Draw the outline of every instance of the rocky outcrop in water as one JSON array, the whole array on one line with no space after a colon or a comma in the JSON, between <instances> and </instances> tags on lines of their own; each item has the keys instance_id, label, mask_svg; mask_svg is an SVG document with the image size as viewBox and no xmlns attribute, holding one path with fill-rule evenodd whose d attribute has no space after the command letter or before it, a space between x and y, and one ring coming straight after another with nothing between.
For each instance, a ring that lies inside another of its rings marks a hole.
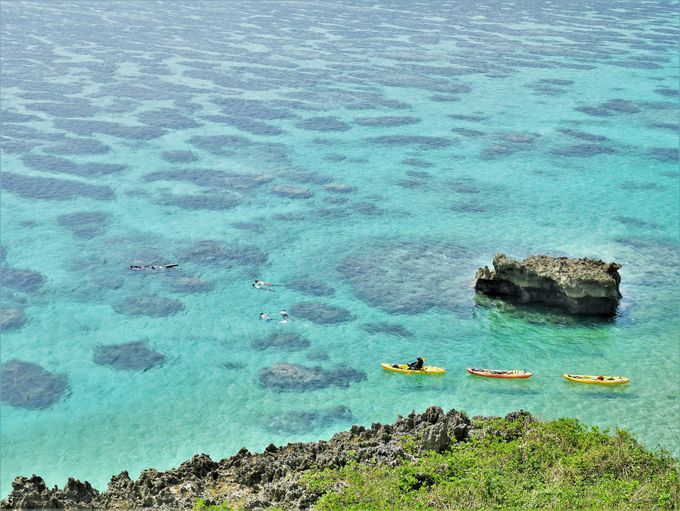
<instances>
[{"instance_id":1,"label":"rocky outcrop in water","mask_svg":"<svg viewBox=\"0 0 680 511\"><path fill-rule=\"evenodd\" d=\"M600 260L581 258L552 257L541 255L531 256L521 261L508 258L503 254L498 254L493 258L494 271L485 266L477 271L475 289L487 295L522 303L537 303L561 308L571 314L598 315L609 316L615 314L621 295L619 291L620 277L618 271L622 265L615 263L606 263Z\"/></svg>"},{"instance_id":2,"label":"rocky outcrop in water","mask_svg":"<svg viewBox=\"0 0 680 511\"><path fill-rule=\"evenodd\" d=\"M12 484L13 489L10 495L0 503L1 509L130 509L143 508L166 509L190 509L199 497L211 505L226 501L250 510L277 506L287 509L308 509L322 496L302 483L301 478L306 470L341 467L353 461L395 466L406 459L413 459L413 450L406 451L404 444L411 443L411 449L443 451L456 442L465 441L472 430L471 422L465 414L452 409L446 414L440 407L431 407L421 414L412 413L388 425L374 424L369 428L354 426L348 431L338 433L329 441L289 444L283 447L268 446L263 453L254 454L243 448L235 456L216 462L204 454L197 455L177 468L162 472L147 468L134 482L125 471L113 477L106 490L101 493L85 482L69 479L64 488L47 488L42 478L35 475L31 477L17 477Z\"/></svg>"},{"instance_id":3,"label":"rocky outcrop in water","mask_svg":"<svg viewBox=\"0 0 680 511\"><path fill-rule=\"evenodd\" d=\"M41 477L34 475L30 477L16 477L12 484L13 490L8 499L0 502L0 506L4 508L31 509L87 508L91 508L100 493L87 482L83 483L79 481L69 478L67 483L63 489L54 488L48 489Z\"/></svg>"}]
</instances>

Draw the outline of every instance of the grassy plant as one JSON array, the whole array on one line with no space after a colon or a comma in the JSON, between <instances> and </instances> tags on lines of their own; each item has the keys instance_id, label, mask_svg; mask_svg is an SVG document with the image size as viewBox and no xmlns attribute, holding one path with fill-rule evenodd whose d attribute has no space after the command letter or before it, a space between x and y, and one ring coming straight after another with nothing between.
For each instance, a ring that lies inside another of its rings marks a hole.
<instances>
[{"instance_id":1,"label":"grassy plant","mask_svg":"<svg viewBox=\"0 0 680 511\"><path fill-rule=\"evenodd\" d=\"M219 504L211 505L206 504L205 499L197 499L197 500L193 507L193 511L239 511L242 509L239 507L233 507L225 502ZM266 511L283 511L280 507L269 507Z\"/></svg>"},{"instance_id":2,"label":"grassy plant","mask_svg":"<svg viewBox=\"0 0 680 511\"><path fill-rule=\"evenodd\" d=\"M206 504L205 499L198 499L193 507L193 511L237 511L236 508L231 507L226 503L211 505Z\"/></svg>"},{"instance_id":3,"label":"grassy plant","mask_svg":"<svg viewBox=\"0 0 680 511\"><path fill-rule=\"evenodd\" d=\"M396 468L378 467L354 463L338 469L308 472L303 479L311 490L323 494L314 509L329 511L344 510L366 511L377 510L530 509L564 509L673 510L678 504L680 483L677 462L666 453L648 451L629 434L620 430L613 433L583 426L577 420L561 419L548 422L531 422L494 420L477 423L480 433L470 440L454 444L449 451L441 454L430 452L419 456L415 462L406 462Z\"/></svg>"}]
</instances>

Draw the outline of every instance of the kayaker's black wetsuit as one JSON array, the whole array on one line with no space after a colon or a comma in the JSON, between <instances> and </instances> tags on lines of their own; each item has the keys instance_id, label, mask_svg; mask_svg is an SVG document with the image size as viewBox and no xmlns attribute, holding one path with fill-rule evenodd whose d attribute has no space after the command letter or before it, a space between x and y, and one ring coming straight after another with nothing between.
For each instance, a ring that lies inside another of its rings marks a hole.
<instances>
[{"instance_id":1,"label":"kayaker's black wetsuit","mask_svg":"<svg viewBox=\"0 0 680 511\"><path fill-rule=\"evenodd\" d=\"M417 361L412 363L408 364L409 369L414 370L420 370L424 367L424 362L422 358L418 357Z\"/></svg>"}]
</instances>

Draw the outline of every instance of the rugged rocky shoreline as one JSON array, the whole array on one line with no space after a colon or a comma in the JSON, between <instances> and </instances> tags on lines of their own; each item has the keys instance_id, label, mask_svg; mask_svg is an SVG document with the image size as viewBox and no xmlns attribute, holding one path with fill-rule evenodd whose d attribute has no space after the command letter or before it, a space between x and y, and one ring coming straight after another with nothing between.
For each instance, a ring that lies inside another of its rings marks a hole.
<instances>
[{"instance_id":1,"label":"rugged rocky shoreline","mask_svg":"<svg viewBox=\"0 0 680 511\"><path fill-rule=\"evenodd\" d=\"M190 509L200 497L210 504L227 501L244 509L255 510L276 506L286 509L309 509L322 494L310 490L300 481L305 470L343 467L351 462L368 463L377 465L396 466L404 460L413 458L413 453L404 447L405 443L415 441L417 451L444 451L455 442L465 441L473 432L474 426L465 414L454 409L445 414L441 408L432 406L421 414L412 413L405 417L399 417L394 424L374 424L369 428L354 426L348 431L338 433L328 441L289 444L283 447L269 446L261 453L254 454L243 448L234 456L215 462L208 455L200 454L183 463L177 468L162 472L152 469L144 470L136 481L131 480L127 471L113 476L106 490L101 493L88 483L69 478L64 488L47 488L41 476L17 477L12 484L13 489L8 497L0 502L1 509L134 509L143 508L166 509ZM532 421L531 416L524 411L507 415L506 420Z\"/></svg>"},{"instance_id":2,"label":"rugged rocky shoreline","mask_svg":"<svg viewBox=\"0 0 680 511\"><path fill-rule=\"evenodd\" d=\"M508 258L503 254L497 254L493 260L494 271L485 266L477 271L475 289L483 294L521 303L536 303L560 308L572 314L610 316L615 314L621 295L619 291L620 277L618 271L622 266L616 262L606 263L600 260L584 258L579 259L541 255L531 256L521 261Z\"/></svg>"}]
</instances>

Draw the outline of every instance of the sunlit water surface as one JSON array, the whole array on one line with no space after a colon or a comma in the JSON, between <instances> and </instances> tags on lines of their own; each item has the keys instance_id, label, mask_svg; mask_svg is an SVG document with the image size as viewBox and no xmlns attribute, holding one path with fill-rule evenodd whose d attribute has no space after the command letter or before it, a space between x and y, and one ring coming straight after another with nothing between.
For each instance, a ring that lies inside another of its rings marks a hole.
<instances>
[{"instance_id":1,"label":"sunlit water surface","mask_svg":"<svg viewBox=\"0 0 680 511\"><path fill-rule=\"evenodd\" d=\"M219 459L246 448L326 438L354 423L370 424L433 405L496 416L522 408L544 418L572 416L594 425L627 428L648 445L679 453L678 349L678 35L676 2L333 2L36 2L2 1L2 169L3 325L1 362L20 360L42 366L18 366L48 388L45 403L27 396L19 384L6 391L1 410L1 495L7 495L14 475L40 473L49 484L63 484L68 476L88 479L100 489L120 470L167 469L201 451ZM622 263L621 313L611 321L586 320L477 300L471 285L476 269L501 251L518 258L537 253L594 257ZM418 354L449 370L442 378L405 377L380 371L379 362L411 360ZM530 369L536 375L528 381L489 381L466 375L465 366ZM563 372L628 375L630 386L604 388L566 383ZM266 369L280 362L304 365L307 379L283 380ZM172 262L178 269L132 272L127 265ZM263 310L277 318L282 307L294 317L289 323L258 321ZM256 277L278 284L271 292L250 287Z\"/></svg>"}]
</instances>

